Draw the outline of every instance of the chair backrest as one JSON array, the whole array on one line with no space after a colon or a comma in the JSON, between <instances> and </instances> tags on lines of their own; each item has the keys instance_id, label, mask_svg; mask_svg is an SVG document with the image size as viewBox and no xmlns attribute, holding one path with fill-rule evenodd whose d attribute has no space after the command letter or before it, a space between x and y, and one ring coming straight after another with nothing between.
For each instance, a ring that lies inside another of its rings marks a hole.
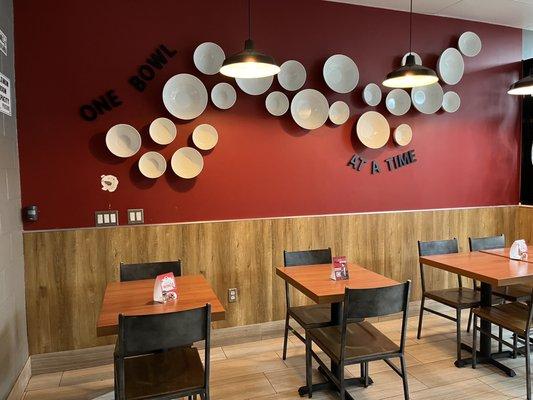
<instances>
[{"instance_id":1,"label":"chair backrest","mask_svg":"<svg viewBox=\"0 0 533 400\"><path fill-rule=\"evenodd\" d=\"M475 238L469 237L469 243L470 251L476 251L503 248L505 247L505 237L502 233L502 235L496 236L483 237Z\"/></svg>"},{"instance_id":2,"label":"chair backrest","mask_svg":"<svg viewBox=\"0 0 533 400\"><path fill-rule=\"evenodd\" d=\"M458 243L456 238L451 239L435 241L428 241L426 242L418 241L418 252L419 256L426 256L448 254L458 253ZM423 294L426 291L424 269L423 263L420 263L421 286ZM459 287L462 287L462 279L460 275L458 275L458 281Z\"/></svg>"},{"instance_id":3,"label":"chair backrest","mask_svg":"<svg viewBox=\"0 0 533 400\"><path fill-rule=\"evenodd\" d=\"M148 279L154 279L159 275L166 273L171 272L176 276L181 276L181 260L176 261L143 263L133 264L128 264L120 263L120 282Z\"/></svg>"},{"instance_id":4,"label":"chair backrest","mask_svg":"<svg viewBox=\"0 0 533 400\"><path fill-rule=\"evenodd\" d=\"M131 316L119 315L119 329L117 346L119 355L125 357L149 353L158 350L169 349L186 346L199 341L206 341L205 346L209 346L211 314L211 306L208 304L204 307L183 311L149 315Z\"/></svg>"},{"instance_id":5,"label":"chair backrest","mask_svg":"<svg viewBox=\"0 0 533 400\"><path fill-rule=\"evenodd\" d=\"M403 312L400 345L400 353L404 351L406 333L411 284L410 279L404 283L391 286L367 289L354 289L346 288L343 307L343 318L341 336L341 359L344 359L346 343L346 331L348 323L358 322L363 319L394 314Z\"/></svg>"},{"instance_id":6,"label":"chair backrest","mask_svg":"<svg viewBox=\"0 0 533 400\"><path fill-rule=\"evenodd\" d=\"M284 263L285 267L308 265L319 264L332 264L332 258L331 247L326 249L321 249L301 251L291 251L293 252L284 251Z\"/></svg>"}]
</instances>

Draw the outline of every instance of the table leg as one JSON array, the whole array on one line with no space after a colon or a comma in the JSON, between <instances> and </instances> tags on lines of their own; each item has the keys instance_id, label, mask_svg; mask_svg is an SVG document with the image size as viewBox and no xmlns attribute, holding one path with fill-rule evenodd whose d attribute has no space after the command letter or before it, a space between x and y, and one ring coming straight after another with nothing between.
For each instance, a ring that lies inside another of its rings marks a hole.
<instances>
[{"instance_id":1,"label":"table leg","mask_svg":"<svg viewBox=\"0 0 533 400\"><path fill-rule=\"evenodd\" d=\"M512 357L512 351L507 351L496 353L491 353L491 344L492 340L490 336L480 334L480 350L478 351L477 362L483 364L488 364L492 365L506 373L509 377L514 377L516 374L514 370L504 365L497 361L497 358ZM490 284L481 282L481 307L492 307L492 288ZM481 318L480 326L481 324L481 329L487 332L491 332L491 322ZM472 358L464 359L460 364L457 360L455 364L458 367L462 367L472 363ZM462 345L463 348L471 352L476 350L466 345Z\"/></svg>"},{"instance_id":2,"label":"table leg","mask_svg":"<svg viewBox=\"0 0 533 400\"><path fill-rule=\"evenodd\" d=\"M335 303L331 303L331 322L335 325L340 325L342 322L343 311L342 306L342 302L337 302ZM328 390L337 390L337 387L331 382L329 380L326 374L320 366L318 370L326 380L325 382L321 383L313 384L313 391ZM364 374L369 372L363 373L363 368L361 368L362 373L360 377L356 378L345 379L346 387L355 386L363 387L365 383L365 378ZM331 371L335 376L339 376L339 365L331 359ZM304 396L308 394L308 390L307 386L303 386L298 389L299 396ZM351 400L354 398L346 391L346 399ZM373 383L372 379L369 376L368 380L369 386Z\"/></svg>"}]
</instances>

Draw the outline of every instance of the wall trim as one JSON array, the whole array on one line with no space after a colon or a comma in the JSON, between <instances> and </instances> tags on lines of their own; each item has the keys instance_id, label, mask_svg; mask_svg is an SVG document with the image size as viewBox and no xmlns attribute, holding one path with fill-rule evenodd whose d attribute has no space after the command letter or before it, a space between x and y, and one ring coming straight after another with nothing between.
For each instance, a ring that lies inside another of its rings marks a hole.
<instances>
[{"instance_id":1,"label":"wall trim","mask_svg":"<svg viewBox=\"0 0 533 400\"><path fill-rule=\"evenodd\" d=\"M365 215L388 214L401 213L424 212L459 210L466 210L490 208L523 207L533 207L519 204L505 204L503 205L492 205L480 206L460 207L444 208L422 209L393 210L385 211L374 211L347 213L326 214L306 215L293 215L287 216L265 217L233 219L194 221L175 222L167 223L141 224L131 225L126 224L107 227L98 227L94 226L88 227L57 228L34 230L23 230L23 234L68 231L80 230L101 229L134 228L139 227L162 226L187 225L216 223L239 222L269 220L308 218L331 217L344 216Z\"/></svg>"},{"instance_id":2,"label":"wall trim","mask_svg":"<svg viewBox=\"0 0 533 400\"><path fill-rule=\"evenodd\" d=\"M27 386L32 375L31 360L29 356L26 362L12 388L6 400L21 400L24 396L25 390Z\"/></svg>"}]
</instances>

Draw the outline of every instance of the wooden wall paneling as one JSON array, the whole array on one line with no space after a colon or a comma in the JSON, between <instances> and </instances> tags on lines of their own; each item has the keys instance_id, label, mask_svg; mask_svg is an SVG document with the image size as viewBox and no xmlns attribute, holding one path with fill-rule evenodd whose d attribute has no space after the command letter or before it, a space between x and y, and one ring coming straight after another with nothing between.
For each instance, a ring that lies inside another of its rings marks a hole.
<instances>
[{"instance_id":1,"label":"wooden wall paneling","mask_svg":"<svg viewBox=\"0 0 533 400\"><path fill-rule=\"evenodd\" d=\"M204 274L227 309L227 320L216 323L216 327L246 325L282 319L285 311L283 282L275 276L274 268L283 264L283 250L296 250L331 247L334 255L346 255L349 260L399 281L413 280L413 300L420 299L420 284L416 240L433 240L458 237L462 251L468 250L467 237L505 233L510 242L517 237L525 237L530 243L533 238L533 208L510 207L468 209L310 217L171 225L125 227L24 233L28 330L31 354L68 350L114 343L114 338L97 338L95 326L105 288L108 282L118 279L118 262L143 262L182 259L184 274ZM429 288L443 288L457 285L455 277L442 271L428 268L427 279ZM227 304L227 291L231 286L239 289L239 302ZM309 302L304 295L295 291L293 295L296 305Z\"/></svg>"}]
</instances>

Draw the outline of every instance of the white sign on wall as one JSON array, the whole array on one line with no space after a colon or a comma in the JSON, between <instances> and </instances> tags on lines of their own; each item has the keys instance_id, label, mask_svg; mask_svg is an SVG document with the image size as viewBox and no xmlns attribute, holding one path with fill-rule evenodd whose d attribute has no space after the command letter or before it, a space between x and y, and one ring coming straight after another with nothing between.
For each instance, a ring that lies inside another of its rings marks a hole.
<instances>
[{"instance_id":1,"label":"white sign on wall","mask_svg":"<svg viewBox=\"0 0 533 400\"><path fill-rule=\"evenodd\" d=\"M1 29L0 32L0 51L6 55L7 57L7 48L8 44L7 41L7 37Z\"/></svg>"},{"instance_id":2,"label":"white sign on wall","mask_svg":"<svg viewBox=\"0 0 533 400\"><path fill-rule=\"evenodd\" d=\"M0 112L4 113L11 116L11 103L10 84L10 80L4 75L0 72Z\"/></svg>"}]
</instances>

